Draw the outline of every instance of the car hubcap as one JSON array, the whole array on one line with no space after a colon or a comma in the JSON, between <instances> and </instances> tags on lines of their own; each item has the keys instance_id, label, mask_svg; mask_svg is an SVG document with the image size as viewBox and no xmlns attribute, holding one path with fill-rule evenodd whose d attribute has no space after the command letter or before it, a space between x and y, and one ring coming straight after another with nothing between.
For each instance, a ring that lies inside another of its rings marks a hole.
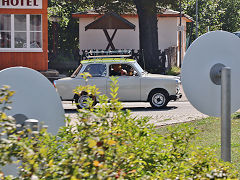
<instances>
[{"instance_id":1,"label":"car hubcap","mask_svg":"<svg viewBox=\"0 0 240 180\"><path fill-rule=\"evenodd\" d=\"M87 100L89 97L90 96L84 95L83 95L79 97L78 102L80 107L83 108L87 108L88 107Z\"/></svg>"},{"instance_id":2,"label":"car hubcap","mask_svg":"<svg viewBox=\"0 0 240 180\"><path fill-rule=\"evenodd\" d=\"M152 102L155 106L159 107L163 105L165 102L165 96L161 93L158 93L154 94L152 98Z\"/></svg>"}]
</instances>

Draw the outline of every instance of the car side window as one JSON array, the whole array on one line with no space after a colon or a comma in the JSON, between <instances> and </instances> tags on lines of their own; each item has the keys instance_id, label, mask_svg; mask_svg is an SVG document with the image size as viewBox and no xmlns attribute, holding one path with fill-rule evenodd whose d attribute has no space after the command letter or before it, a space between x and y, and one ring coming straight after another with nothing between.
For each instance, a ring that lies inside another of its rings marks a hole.
<instances>
[{"instance_id":1,"label":"car side window","mask_svg":"<svg viewBox=\"0 0 240 180\"><path fill-rule=\"evenodd\" d=\"M127 75L127 72L122 68L122 64L113 64L109 66L109 73L110 71L109 75L112 76L122 76Z\"/></svg>"},{"instance_id":2,"label":"car side window","mask_svg":"<svg viewBox=\"0 0 240 180\"><path fill-rule=\"evenodd\" d=\"M107 72L107 69L105 64L91 64L87 65L83 72L87 72L93 76L91 77L105 77Z\"/></svg>"},{"instance_id":3,"label":"car side window","mask_svg":"<svg viewBox=\"0 0 240 180\"><path fill-rule=\"evenodd\" d=\"M109 70L110 74L108 75L113 76L138 76L136 71L135 71L133 67L127 64L113 64L109 66Z\"/></svg>"}]
</instances>

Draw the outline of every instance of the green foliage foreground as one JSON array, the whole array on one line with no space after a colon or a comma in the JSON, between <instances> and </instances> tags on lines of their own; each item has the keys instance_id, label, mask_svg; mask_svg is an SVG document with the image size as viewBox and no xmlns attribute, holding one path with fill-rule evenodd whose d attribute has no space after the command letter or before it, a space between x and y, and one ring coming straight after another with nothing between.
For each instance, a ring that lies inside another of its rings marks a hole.
<instances>
[{"instance_id":1,"label":"green foliage foreground","mask_svg":"<svg viewBox=\"0 0 240 180\"><path fill-rule=\"evenodd\" d=\"M237 176L231 164L219 161L211 150L198 147L190 143L192 138L195 138L196 130L183 125L169 130L165 135L160 135L157 130L153 125L149 124L147 118L132 117L130 111L122 111L122 106L116 97L117 93L116 80L113 79L113 84L111 89L112 97L109 104L106 95L99 96L100 105L94 108L84 109L79 111L77 119L75 123L68 121L68 126L62 128L56 136L50 134L43 130L39 134L35 134L32 138L26 137L23 132L16 132L16 125L13 118L6 116L4 112L0 112L0 127L1 131L0 144L0 165L4 165L11 162L14 157L20 161L21 165L18 177L10 176L6 179L109 179L200 179L233 178ZM1 90L1 95L0 100L1 104L8 102L11 95L9 89L6 87ZM0 174L4 175L0 170Z\"/></svg>"}]
</instances>

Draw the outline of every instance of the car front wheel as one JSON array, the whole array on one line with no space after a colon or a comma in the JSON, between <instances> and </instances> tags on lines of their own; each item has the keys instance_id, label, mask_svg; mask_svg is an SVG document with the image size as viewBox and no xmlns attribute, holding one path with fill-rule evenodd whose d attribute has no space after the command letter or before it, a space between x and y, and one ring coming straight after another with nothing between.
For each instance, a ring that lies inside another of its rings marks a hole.
<instances>
[{"instance_id":1,"label":"car front wheel","mask_svg":"<svg viewBox=\"0 0 240 180\"><path fill-rule=\"evenodd\" d=\"M152 107L155 108L160 108L158 109L166 107L166 105L167 105L169 101L169 97L167 93L161 90L156 90L152 92L151 92L149 100Z\"/></svg>"}]
</instances>

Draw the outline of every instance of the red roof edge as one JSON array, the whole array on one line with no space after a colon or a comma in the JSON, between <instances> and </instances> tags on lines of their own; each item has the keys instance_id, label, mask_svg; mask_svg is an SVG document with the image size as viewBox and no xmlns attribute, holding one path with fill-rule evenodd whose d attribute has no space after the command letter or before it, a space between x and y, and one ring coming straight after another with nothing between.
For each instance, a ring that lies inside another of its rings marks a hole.
<instances>
[{"instance_id":1,"label":"red roof edge","mask_svg":"<svg viewBox=\"0 0 240 180\"><path fill-rule=\"evenodd\" d=\"M71 15L73 16L71 17L76 18L86 18L97 17L97 18L102 16L105 14L85 14L79 13L75 13ZM158 17L180 17L180 14L158 14ZM184 14L182 14L182 17L188 22L193 22L193 20L188 16ZM125 14L120 16L124 17L138 17L138 15L136 14Z\"/></svg>"}]
</instances>

